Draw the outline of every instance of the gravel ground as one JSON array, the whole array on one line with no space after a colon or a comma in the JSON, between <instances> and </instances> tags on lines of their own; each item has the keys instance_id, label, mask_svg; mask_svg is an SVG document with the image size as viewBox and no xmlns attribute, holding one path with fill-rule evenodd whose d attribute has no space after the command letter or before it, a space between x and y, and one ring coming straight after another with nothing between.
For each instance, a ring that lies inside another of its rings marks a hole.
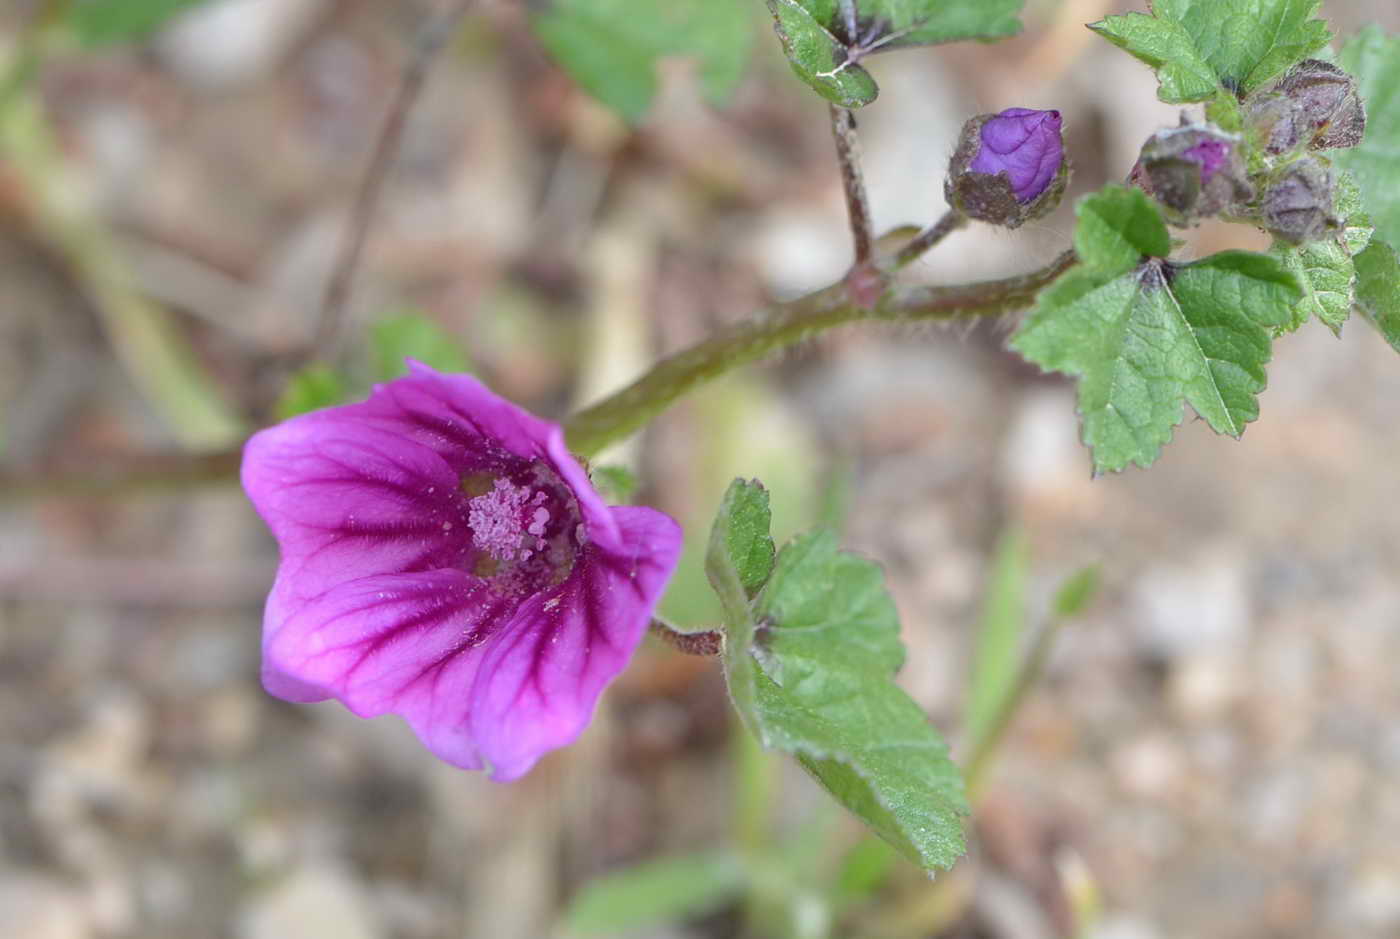
<instances>
[{"instance_id":1,"label":"gravel ground","mask_svg":"<svg viewBox=\"0 0 1400 939\"><path fill-rule=\"evenodd\" d=\"M810 525L832 473L847 468L846 542L885 565L911 653L901 681L956 743L966 664L994 539L1012 522L1030 533L1036 612L1067 573L1093 562L1104 574L1100 600L1066 632L1008 742L975 825L965 917L937 935L1015 939L1066 935L1065 885L1093 883L1102 907L1092 939L1400 936L1400 683L1399 503L1392 502L1400 360L1359 321L1336 338L1315 323L1278 343L1260 419L1237 443L1188 421L1153 470L1094 479L1078 442L1072 386L1038 374L1002 349L1008 327L844 332L728 380L674 410L621 455L642 468L643 496L701 532L733 475L760 475L775 489L780 528ZM257 629L275 548L234 484L89 498L47 493L0 499L0 929L6 939L202 939L529 937L550 935L564 902L588 878L621 864L720 842L730 822L734 772L724 688L715 663L648 646L613 688L584 739L508 787L433 763L396 721L359 722L333 705L289 706L263 695L257 681ZM516 4L490 2L471 14L459 46L434 69L387 188L352 304L352 325L387 309L418 308L464 339L482 373L503 393L554 416L747 311L830 280L849 251L825 116L767 48L727 112L706 109L685 66L667 70L655 116L635 135L574 90L534 47ZM264 394L256 362L304 338L415 17L408 8L352 0L248 0L164 34L149 48L61 58L42 71L43 96L81 186L71 194L108 228L142 291L171 308L205 364L244 402ZM1175 113L1153 102L1151 74L1111 48L1067 30L1109 10L1097 0L1033 10L1029 35L1005 45L902 54L877 65L884 95L861 119L877 224L927 221L942 211L941 172L962 116L1015 104L1064 110L1080 193L1124 174L1142 137ZM23 190L0 159L0 392L7 469L98 464L173 445L117 360L67 257L35 235ZM1068 206L1024 232L963 232L915 271L930 282L1027 270L1054 256L1072 226ZM800 774L782 774L782 819L797 826L823 802ZM900 869L882 894L882 909L917 912L928 882ZM714 612L683 572L670 608L700 623ZM739 935L732 910L655 937ZM1343 25L1400 16L1379 3L1327 4ZM1203 227L1186 250L1213 251L1236 233ZM935 935L915 914L901 936ZM0 11L0 39L17 20Z\"/></svg>"}]
</instances>

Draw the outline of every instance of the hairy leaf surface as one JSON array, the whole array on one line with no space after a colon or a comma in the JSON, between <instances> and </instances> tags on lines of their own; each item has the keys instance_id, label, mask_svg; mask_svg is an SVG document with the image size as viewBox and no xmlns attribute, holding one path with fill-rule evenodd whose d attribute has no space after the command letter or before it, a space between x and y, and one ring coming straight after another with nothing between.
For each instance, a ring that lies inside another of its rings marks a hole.
<instances>
[{"instance_id":1,"label":"hairy leaf surface","mask_svg":"<svg viewBox=\"0 0 1400 939\"><path fill-rule=\"evenodd\" d=\"M1339 58L1340 64L1357 78L1359 90L1367 113L1367 127L1359 146L1330 153L1336 163L1353 173L1360 187L1365 211L1370 217L1378 235L1393 245L1400 244L1400 37L1388 37L1377 27L1371 26L1357 34L1344 47Z\"/></svg>"},{"instance_id":2,"label":"hairy leaf surface","mask_svg":"<svg viewBox=\"0 0 1400 939\"><path fill-rule=\"evenodd\" d=\"M878 96L878 85L860 63L869 55L901 47L938 44L971 39L987 41L1011 35L1021 28L1016 16L1024 0L813 0L766 0L793 71L823 97L843 107L856 108L870 103Z\"/></svg>"},{"instance_id":3,"label":"hairy leaf surface","mask_svg":"<svg viewBox=\"0 0 1400 939\"><path fill-rule=\"evenodd\" d=\"M1277 258L1240 251L1222 252L1192 263L1178 265L1153 252L1131 257L1131 245L1160 251L1169 243L1162 219L1144 221L1144 212L1157 212L1141 190L1112 186L1080 202L1076 246L1085 265L1069 271L1042 293L1037 304L1011 342L1018 352L1044 368L1077 376L1084 442L1091 448L1096 472L1121 470L1131 463L1150 466L1182 418L1185 401L1218 432L1238 436L1258 414L1257 394L1265 387L1264 366L1271 354L1271 331L1286 324L1301 293L1294 277Z\"/></svg>"},{"instance_id":4,"label":"hairy leaf surface","mask_svg":"<svg viewBox=\"0 0 1400 939\"><path fill-rule=\"evenodd\" d=\"M1251 92L1326 45L1331 36L1324 21L1315 18L1320 0L1154 0L1151 13L1132 13L1109 17L1090 26L1101 35L1155 69L1160 83L1159 98L1171 104L1206 100L1223 93Z\"/></svg>"},{"instance_id":5,"label":"hairy leaf surface","mask_svg":"<svg viewBox=\"0 0 1400 939\"><path fill-rule=\"evenodd\" d=\"M967 811L961 775L921 708L892 681L904 655L896 612L877 564L837 549L835 536L825 530L795 538L779 553L770 578L751 603L746 602L739 567L763 541L743 518L754 511L753 483L737 481L727 494L712 534L707 570L726 607L724 666L732 697L743 719L764 746L789 752L840 802L913 861L928 869L947 867L964 851L962 820Z\"/></svg>"}]
</instances>

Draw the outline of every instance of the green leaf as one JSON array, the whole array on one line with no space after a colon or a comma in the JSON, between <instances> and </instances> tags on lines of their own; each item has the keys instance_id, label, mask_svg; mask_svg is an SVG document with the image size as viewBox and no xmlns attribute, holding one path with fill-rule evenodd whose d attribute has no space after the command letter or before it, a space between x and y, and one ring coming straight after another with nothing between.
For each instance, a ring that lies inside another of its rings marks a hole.
<instances>
[{"instance_id":1,"label":"green leaf","mask_svg":"<svg viewBox=\"0 0 1400 939\"><path fill-rule=\"evenodd\" d=\"M1154 0L1149 14L1135 13L1109 17L1089 27L1158 71L1159 99L1171 103L1203 101L1222 94L1248 93L1325 46L1331 37L1324 21L1314 18L1321 0Z\"/></svg>"},{"instance_id":2,"label":"green leaf","mask_svg":"<svg viewBox=\"0 0 1400 939\"><path fill-rule=\"evenodd\" d=\"M1178 23L1152 15L1133 12L1119 16L1112 16L1089 26L1102 36L1156 70L1159 83L1158 98L1171 104L1206 100L1215 96L1220 88L1219 79L1214 70L1198 51L1193 37Z\"/></svg>"},{"instance_id":3,"label":"green leaf","mask_svg":"<svg viewBox=\"0 0 1400 939\"><path fill-rule=\"evenodd\" d=\"M595 465L589 467L589 477L594 486L610 504L617 505L630 504L638 485L637 477L627 468L619 465Z\"/></svg>"},{"instance_id":4,"label":"green leaf","mask_svg":"<svg viewBox=\"0 0 1400 939\"><path fill-rule=\"evenodd\" d=\"M380 381L388 381L407 373L406 359L412 358L442 372L466 372L472 370L469 361L457 340L430 319L416 314L402 314L379 320L370 329L370 345L373 351L376 378Z\"/></svg>"},{"instance_id":5,"label":"green leaf","mask_svg":"<svg viewBox=\"0 0 1400 939\"><path fill-rule=\"evenodd\" d=\"M720 601L725 627L724 671L731 698L744 723L757 733L759 722L755 693L757 667L751 654L757 625L749 606L747 591L730 547L739 539L732 529L744 529L746 512L753 512L758 501L751 491L760 484L736 479L726 491L711 531L705 562L706 575Z\"/></svg>"},{"instance_id":6,"label":"green leaf","mask_svg":"<svg viewBox=\"0 0 1400 939\"><path fill-rule=\"evenodd\" d=\"M547 0L532 18L533 29L546 49L584 89L634 124L646 114L656 90L656 66L663 57L683 57L696 60L705 94L716 104L724 102L741 77L754 33L745 0L578 0Z\"/></svg>"},{"instance_id":7,"label":"green leaf","mask_svg":"<svg viewBox=\"0 0 1400 939\"><path fill-rule=\"evenodd\" d=\"M1257 395L1265 386L1264 365L1271 356L1271 329L1287 324L1301 292L1295 279L1277 258L1244 252L1223 252L1186 265L1150 256L1130 266L1129 257L1141 244L1159 250L1160 241L1138 215L1122 204L1146 198L1136 191L1113 186L1080 202L1076 245L1090 245L1085 266L1070 270L1039 295L1038 303L1011 341L1017 352L1046 369L1079 376L1079 401L1085 443L1092 449L1095 472L1122 470L1130 463L1150 466L1182 417L1184 400L1218 432L1238 436L1257 415Z\"/></svg>"},{"instance_id":8,"label":"green leaf","mask_svg":"<svg viewBox=\"0 0 1400 939\"><path fill-rule=\"evenodd\" d=\"M1003 701L1012 686L1019 663L1019 651L1026 610L1025 588L1029 562L1029 546L1024 533L1017 528L1002 534L996 550L977 639L973 670L966 710L967 732L972 740L981 739L994 722Z\"/></svg>"},{"instance_id":9,"label":"green leaf","mask_svg":"<svg viewBox=\"0 0 1400 939\"><path fill-rule=\"evenodd\" d=\"M177 14L200 3L205 0L74 0L68 6L67 23L80 42L89 47L141 40L153 33Z\"/></svg>"},{"instance_id":10,"label":"green leaf","mask_svg":"<svg viewBox=\"0 0 1400 939\"><path fill-rule=\"evenodd\" d=\"M1355 258L1357 278L1356 305L1396 351L1400 351L1400 258L1392 244L1374 238L1369 246Z\"/></svg>"},{"instance_id":11,"label":"green leaf","mask_svg":"<svg viewBox=\"0 0 1400 939\"><path fill-rule=\"evenodd\" d=\"M1021 24L1017 16L1024 4L1024 0L861 0L856 4L861 22L871 24L862 43L872 51L971 40L991 41L1013 35L1020 30Z\"/></svg>"},{"instance_id":12,"label":"green leaf","mask_svg":"<svg viewBox=\"0 0 1400 939\"><path fill-rule=\"evenodd\" d=\"M1364 210L1363 199L1359 184L1352 173L1342 170L1336 174L1334 205L1334 215L1344 221L1338 236L1347 253L1353 257L1361 252L1369 243L1374 232L1374 225L1371 216Z\"/></svg>"},{"instance_id":13,"label":"green leaf","mask_svg":"<svg viewBox=\"0 0 1400 939\"><path fill-rule=\"evenodd\" d=\"M766 0L793 72L825 98L843 107L856 108L871 103L879 92L874 80L861 64L864 58L875 53L908 46L937 44L972 39L988 41L1010 35L1021 28L1016 16L1024 0L854 0L847 9L837 0Z\"/></svg>"},{"instance_id":14,"label":"green leaf","mask_svg":"<svg viewBox=\"0 0 1400 939\"><path fill-rule=\"evenodd\" d=\"M280 421L297 415L339 404L345 399L346 393L345 383L339 374L326 365L314 364L303 369L292 376L275 406L275 414Z\"/></svg>"},{"instance_id":15,"label":"green leaf","mask_svg":"<svg viewBox=\"0 0 1400 939\"><path fill-rule=\"evenodd\" d=\"M799 0L768 0L768 6L775 20L775 28L794 73L823 97L840 106L853 109L871 103L878 96L878 87L868 72L850 57L847 46L824 27Z\"/></svg>"},{"instance_id":16,"label":"green leaf","mask_svg":"<svg viewBox=\"0 0 1400 939\"><path fill-rule=\"evenodd\" d=\"M728 854L715 853L667 858L606 875L586 884L569 905L564 915L565 927L572 933L581 935L598 934L613 936L622 931L671 923L721 909L740 895L745 885L744 868L737 859Z\"/></svg>"},{"instance_id":17,"label":"green leaf","mask_svg":"<svg viewBox=\"0 0 1400 939\"><path fill-rule=\"evenodd\" d=\"M796 538L779 553L770 580L749 608L728 550L737 489L732 486L712 534L707 570L725 606L726 638L723 662L732 697L745 723L766 747L789 751L841 803L909 858L927 869L949 866L964 850L961 820L967 811L961 776L923 712L891 679L903 658L897 616L878 565L838 550L833 535L824 531Z\"/></svg>"},{"instance_id":18,"label":"green leaf","mask_svg":"<svg viewBox=\"0 0 1400 939\"><path fill-rule=\"evenodd\" d=\"M1082 569L1069 577L1061 586L1054 598L1052 605L1053 616L1064 619L1076 616L1082 612L1094 598L1099 586L1099 572L1097 567L1091 566Z\"/></svg>"},{"instance_id":19,"label":"green leaf","mask_svg":"<svg viewBox=\"0 0 1400 939\"><path fill-rule=\"evenodd\" d=\"M1137 264L1145 257L1167 257L1171 248L1170 237L1157 207L1140 189L1110 186L1083 199L1076 206L1077 223L1074 239L1076 253L1085 265L1116 272L1125 270Z\"/></svg>"},{"instance_id":20,"label":"green leaf","mask_svg":"<svg viewBox=\"0 0 1400 939\"><path fill-rule=\"evenodd\" d=\"M1278 333L1296 330L1311 317L1316 317L1338 335L1353 306L1355 273L1353 257L1369 243L1372 232L1368 218L1360 210L1360 193L1350 173L1338 173L1333 214L1345 220L1337 234L1312 242L1296 245L1276 239L1270 250L1296 278L1303 292L1288 322L1278 329Z\"/></svg>"},{"instance_id":21,"label":"green leaf","mask_svg":"<svg viewBox=\"0 0 1400 939\"><path fill-rule=\"evenodd\" d=\"M823 530L793 538L779 555L768 587L756 603L756 621L781 626L758 643L755 653L776 681L783 682L783 658L791 653L820 659L835 645L840 645L844 663L891 675L904 663L904 648L899 639L898 616L884 585L881 567L854 554L838 551L834 534Z\"/></svg>"},{"instance_id":22,"label":"green leaf","mask_svg":"<svg viewBox=\"0 0 1400 939\"><path fill-rule=\"evenodd\" d=\"M723 501L721 511L726 516L723 526L724 536L723 549L737 574L747 598L752 598L767 581L774 567L776 549L770 534L771 514L768 492L757 479L750 481L734 480Z\"/></svg>"},{"instance_id":23,"label":"green leaf","mask_svg":"<svg viewBox=\"0 0 1400 939\"><path fill-rule=\"evenodd\" d=\"M1340 65L1356 77L1367 115L1367 124L1362 141L1356 147L1329 153L1336 163L1354 174L1362 192L1364 206L1380 236L1392 244L1400 244L1400 37L1387 37L1378 27L1372 26L1363 30L1345 44L1340 55Z\"/></svg>"},{"instance_id":24,"label":"green leaf","mask_svg":"<svg viewBox=\"0 0 1400 939\"><path fill-rule=\"evenodd\" d=\"M1311 317L1317 318L1338 334L1352 307L1354 268L1352 258L1338 239L1326 238L1319 241L1296 246L1276 240L1271 250L1295 277L1302 289L1302 295L1287 323L1280 328L1280 332L1296 330Z\"/></svg>"}]
</instances>

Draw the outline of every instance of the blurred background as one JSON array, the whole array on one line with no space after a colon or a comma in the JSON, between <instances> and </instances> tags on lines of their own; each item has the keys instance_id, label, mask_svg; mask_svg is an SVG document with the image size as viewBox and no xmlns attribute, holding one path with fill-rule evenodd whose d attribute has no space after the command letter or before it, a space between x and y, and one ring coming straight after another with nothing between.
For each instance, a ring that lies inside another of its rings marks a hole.
<instances>
[{"instance_id":1,"label":"blurred background","mask_svg":"<svg viewBox=\"0 0 1400 939\"><path fill-rule=\"evenodd\" d=\"M335 705L291 706L265 696L256 677L261 608L276 549L236 485L237 443L278 408L291 363L303 363L361 183L432 2L216 0L192 6L154 32L77 41L52 28L58 3L6 0L0 9L0 926L5 939L542 937L574 932L657 937L830 936L1131 939L1400 936L1400 583L1400 503L1394 500L1400 360L1361 320L1335 338L1316 322L1278 342L1259 422L1237 443L1188 420L1153 470L1091 480L1068 381L1039 374L1002 348L1011 323L967 329L848 329L714 384L609 457L635 468L641 500L675 514L698 545L730 478L757 475L773 490L779 535L826 521L886 569L910 654L900 680L964 757L960 735L975 633L1000 597L1034 629L1066 574L1096 563L1103 584L1092 607L1066 627L987 780L960 866L933 882L868 838L787 760L767 760L735 733L717 663L649 643L607 694L586 736L508 787L433 762L395 718L360 722ZM712 107L690 61L666 61L649 111L632 127L582 91L545 56L522 2L479 0L431 64L384 185L330 358L364 390L396 341L467 364L501 393L554 418L623 384L653 361L765 306L839 278L851 251L825 106L792 76L755 1L752 52L729 103ZM869 63L883 92L858 118L877 229L931 221L943 211L942 172L964 118L1013 105L1061 109L1077 176L1061 210L1012 234L974 225L917 265L912 276L939 283L1022 272L1045 264L1068 243L1072 197L1125 176L1145 135L1176 120L1147 69L1082 28L1122 2L1031 0L1016 40L897 52ZM692 551L664 605L687 624L714 624L717 610ZM1322 10L1342 38L1370 20L1400 30L1400 12L1388 0L1328 0ZM1243 228L1194 230L1186 254L1263 243ZM996 544L1024 585L989 587Z\"/></svg>"}]
</instances>

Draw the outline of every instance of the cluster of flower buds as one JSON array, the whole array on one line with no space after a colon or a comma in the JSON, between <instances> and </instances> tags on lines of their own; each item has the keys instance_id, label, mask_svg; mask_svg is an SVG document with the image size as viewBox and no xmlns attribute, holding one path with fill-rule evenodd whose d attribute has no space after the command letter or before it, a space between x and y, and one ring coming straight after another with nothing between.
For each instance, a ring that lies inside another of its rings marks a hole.
<instances>
[{"instance_id":1,"label":"cluster of flower buds","mask_svg":"<svg viewBox=\"0 0 1400 939\"><path fill-rule=\"evenodd\" d=\"M1335 178L1328 159L1311 151L1352 147L1361 141L1367 118L1353 77L1330 63L1311 59L1299 63L1274 84L1242 100L1243 134L1230 134L1210 124L1191 124L1183 117L1182 126L1154 134L1144 146L1128 180L1156 198L1170 223L1184 227L1218 215L1254 222L1282 241L1299 244L1324 238L1341 224L1335 213Z\"/></svg>"},{"instance_id":2,"label":"cluster of flower buds","mask_svg":"<svg viewBox=\"0 0 1400 939\"><path fill-rule=\"evenodd\" d=\"M978 115L965 123L945 181L945 195L950 205L964 216L1011 228L1052 211L1061 199L1068 176L1068 164L1064 154L1061 114L1057 111L1011 108L996 114Z\"/></svg>"}]
</instances>

